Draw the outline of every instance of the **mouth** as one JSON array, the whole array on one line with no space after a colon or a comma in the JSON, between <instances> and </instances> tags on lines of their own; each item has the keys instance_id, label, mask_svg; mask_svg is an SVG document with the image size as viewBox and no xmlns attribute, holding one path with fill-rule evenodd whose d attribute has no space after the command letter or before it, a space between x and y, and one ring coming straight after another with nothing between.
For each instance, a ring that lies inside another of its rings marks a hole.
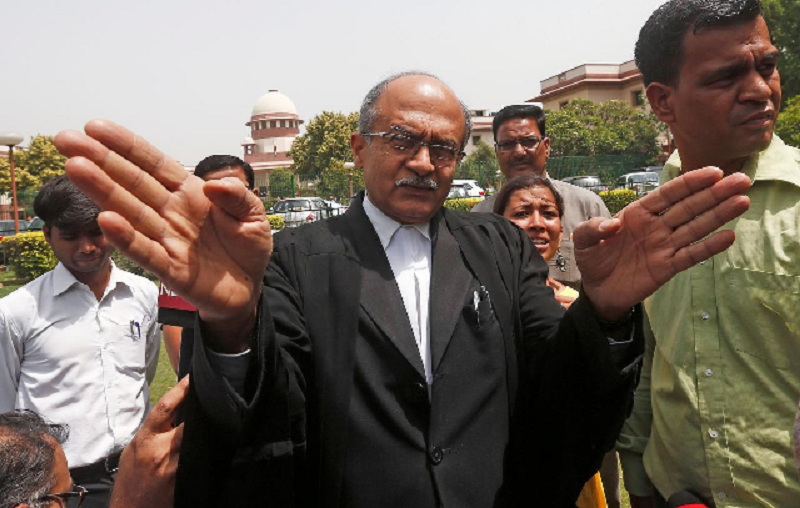
<instances>
[{"instance_id":1,"label":"mouth","mask_svg":"<svg viewBox=\"0 0 800 508\"><path fill-rule=\"evenodd\" d=\"M544 252L549 248L550 242L546 239L542 237L534 237L530 239L534 245L539 252Z\"/></svg>"},{"instance_id":2,"label":"mouth","mask_svg":"<svg viewBox=\"0 0 800 508\"><path fill-rule=\"evenodd\" d=\"M773 122L775 118L775 114L774 110L770 109L768 110L753 114L745 118L741 123L741 125L745 126L762 127L769 124Z\"/></svg>"}]
</instances>

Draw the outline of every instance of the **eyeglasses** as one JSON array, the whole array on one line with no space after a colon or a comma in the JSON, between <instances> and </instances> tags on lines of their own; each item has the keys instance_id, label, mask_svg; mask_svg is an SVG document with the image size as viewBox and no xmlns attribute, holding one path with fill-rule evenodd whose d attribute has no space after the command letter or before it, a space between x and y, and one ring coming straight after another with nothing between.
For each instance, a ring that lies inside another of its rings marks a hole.
<instances>
[{"instance_id":1,"label":"eyeglasses","mask_svg":"<svg viewBox=\"0 0 800 508\"><path fill-rule=\"evenodd\" d=\"M44 500L57 501L62 508L80 508L82 505L87 494L87 489L78 485L73 485L74 490L70 492L49 494L41 497L40 500Z\"/></svg>"},{"instance_id":2,"label":"eyeglasses","mask_svg":"<svg viewBox=\"0 0 800 508\"><path fill-rule=\"evenodd\" d=\"M532 151L537 148L542 139L535 136L513 140L509 140L497 143L494 145L502 152L511 152L515 150L518 144L526 151Z\"/></svg>"},{"instance_id":3,"label":"eyeglasses","mask_svg":"<svg viewBox=\"0 0 800 508\"><path fill-rule=\"evenodd\" d=\"M455 148L450 146L428 143L415 138L398 126L392 126L390 131L367 133L360 134L365 137L381 137L396 151L404 154L408 157L413 157L419 150L423 146L427 146L430 157L433 163L440 166L449 164L461 157L465 156L464 152Z\"/></svg>"}]
</instances>

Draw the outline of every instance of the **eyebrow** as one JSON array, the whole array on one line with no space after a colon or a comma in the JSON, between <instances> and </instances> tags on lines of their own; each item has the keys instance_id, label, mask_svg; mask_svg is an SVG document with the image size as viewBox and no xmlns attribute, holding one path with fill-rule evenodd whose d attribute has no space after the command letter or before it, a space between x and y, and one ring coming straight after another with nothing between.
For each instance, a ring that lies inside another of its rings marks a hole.
<instances>
[{"instance_id":1,"label":"eyebrow","mask_svg":"<svg viewBox=\"0 0 800 508\"><path fill-rule=\"evenodd\" d=\"M709 75L708 80L711 81L718 79L720 77L730 74L736 75L746 70L749 66L749 61L743 58L738 61L728 65L725 65L716 69ZM781 54L779 50L775 49L762 57L758 62L759 64L768 63L776 63L780 60Z\"/></svg>"},{"instance_id":2,"label":"eyebrow","mask_svg":"<svg viewBox=\"0 0 800 508\"><path fill-rule=\"evenodd\" d=\"M397 125L391 125L390 128L392 130L397 131L402 134L415 139L419 139L421 135L413 132L401 126ZM458 146L456 142L451 140L446 140L434 138L431 140L431 144L452 147Z\"/></svg>"}]
</instances>

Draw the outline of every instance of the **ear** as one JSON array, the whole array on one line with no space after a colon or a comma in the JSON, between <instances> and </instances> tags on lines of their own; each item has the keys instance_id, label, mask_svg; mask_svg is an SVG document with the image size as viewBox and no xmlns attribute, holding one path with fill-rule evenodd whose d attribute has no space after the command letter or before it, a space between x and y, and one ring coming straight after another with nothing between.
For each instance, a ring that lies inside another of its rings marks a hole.
<instances>
[{"instance_id":1,"label":"ear","mask_svg":"<svg viewBox=\"0 0 800 508\"><path fill-rule=\"evenodd\" d=\"M43 226L43 231L42 229L45 238L48 244L51 244L51 240L52 230L50 226L46 224L44 225Z\"/></svg>"},{"instance_id":2,"label":"ear","mask_svg":"<svg viewBox=\"0 0 800 508\"><path fill-rule=\"evenodd\" d=\"M351 134L350 143L351 148L354 155L354 163L357 168L363 168L363 159L361 153L367 146L365 137L358 133L356 132Z\"/></svg>"},{"instance_id":3,"label":"ear","mask_svg":"<svg viewBox=\"0 0 800 508\"><path fill-rule=\"evenodd\" d=\"M544 152L545 158L549 158L550 154L550 141L549 137L544 137L542 141L540 142L542 143Z\"/></svg>"},{"instance_id":4,"label":"ear","mask_svg":"<svg viewBox=\"0 0 800 508\"><path fill-rule=\"evenodd\" d=\"M673 107L673 103L674 91L673 87L657 82L653 82L646 88L646 94L649 102L654 113L660 121L669 124L674 123L675 119L675 113Z\"/></svg>"}]
</instances>

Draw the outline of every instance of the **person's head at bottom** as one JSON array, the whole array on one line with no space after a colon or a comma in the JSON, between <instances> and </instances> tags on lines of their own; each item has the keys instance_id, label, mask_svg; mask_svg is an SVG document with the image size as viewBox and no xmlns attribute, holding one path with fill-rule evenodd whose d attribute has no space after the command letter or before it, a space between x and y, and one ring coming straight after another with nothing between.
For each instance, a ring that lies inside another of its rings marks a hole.
<instances>
[{"instance_id":1,"label":"person's head at bottom","mask_svg":"<svg viewBox=\"0 0 800 508\"><path fill-rule=\"evenodd\" d=\"M563 234L562 220L564 212L564 200L549 179L529 173L511 179L497 195L494 205L494 213L504 216L523 230L546 262L550 262L558 254ZM548 276L547 284L554 289L560 302L566 306L574 300L576 295L571 291L561 295L567 288Z\"/></svg>"},{"instance_id":2,"label":"person's head at bottom","mask_svg":"<svg viewBox=\"0 0 800 508\"><path fill-rule=\"evenodd\" d=\"M14 411L0 415L0 508L77 508L82 504L86 490L72 483L66 458L61 445L66 440L68 432L65 426L50 424L34 412L28 411Z\"/></svg>"}]
</instances>

